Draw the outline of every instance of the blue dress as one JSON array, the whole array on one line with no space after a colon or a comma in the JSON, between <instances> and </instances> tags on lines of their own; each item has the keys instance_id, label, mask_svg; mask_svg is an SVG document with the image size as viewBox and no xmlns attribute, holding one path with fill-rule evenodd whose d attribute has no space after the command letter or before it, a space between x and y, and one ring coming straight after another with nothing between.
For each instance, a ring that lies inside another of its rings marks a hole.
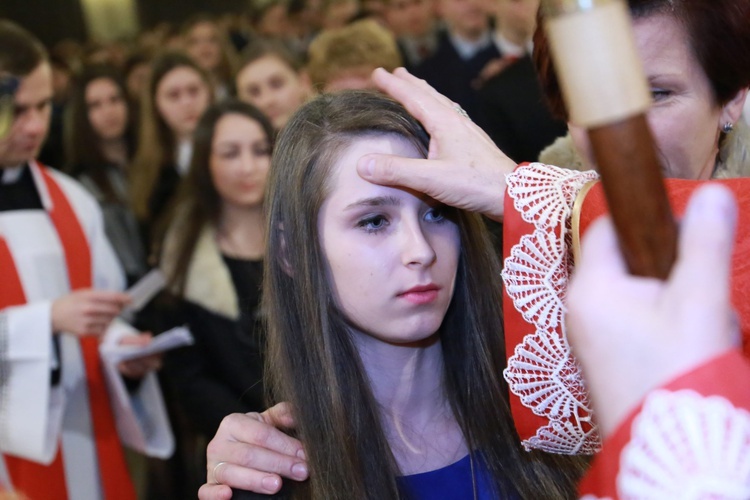
<instances>
[{"instance_id":1,"label":"blue dress","mask_svg":"<svg viewBox=\"0 0 750 500\"><path fill-rule=\"evenodd\" d=\"M401 500L471 500L475 498L472 477L472 467L469 454L459 461L437 470L406 476L397 477ZM476 486L476 500L520 500L520 496L512 493L499 496L493 489L492 482L484 460L475 455L474 460L474 478ZM233 489L233 499L240 500L253 500L265 498L288 498L294 481L285 481L281 492L271 496L267 496ZM512 490L511 486L506 484L506 490Z\"/></svg>"},{"instance_id":2,"label":"blue dress","mask_svg":"<svg viewBox=\"0 0 750 500\"><path fill-rule=\"evenodd\" d=\"M476 500L497 500L498 496L493 490L489 474L482 458L475 455L474 462L474 480L472 480L472 465L469 454L459 461L437 470L396 478L405 499L414 500L474 500L474 483L476 487ZM513 495L504 498L518 498Z\"/></svg>"}]
</instances>

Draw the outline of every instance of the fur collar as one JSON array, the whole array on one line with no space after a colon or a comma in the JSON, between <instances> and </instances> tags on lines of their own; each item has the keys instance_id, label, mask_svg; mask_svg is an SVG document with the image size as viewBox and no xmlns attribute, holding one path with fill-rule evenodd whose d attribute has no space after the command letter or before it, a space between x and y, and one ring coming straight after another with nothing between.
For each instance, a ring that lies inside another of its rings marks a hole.
<instances>
[{"instance_id":1,"label":"fur collar","mask_svg":"<svg viewBox=\"0 0 750 500\"><path fill-rule=\"evenodd\" d=\"M239 319L240 314L237 295L228 268L223 260L216 242L216 231L212 225L207 224L200 233L188 269L183 298L196 304L210 311L235 320ZM176 230L169 230L165 243L161 266L167 275L171 274L177 256L176 247Z\"/></svg>"},{"instance_id":2,"label":"fur collar","mask_svg":"<svg viewBox=\"0 0 750 500\"><path fill-rule=\"evenodd\" d=\"M713 178L725 178L750 177L750 128L742 118L736 123L733 131L726 135L720 148L719 159ZM585 170L583 163L576 151L569 134L557 139L540 153L539 162L547 164L555 165L575 170Z\"/></svg>"},{"instance_id":3,"label":"fur collar","mask_svg":"<svg viewBox=\"0 0 750 500\"><path fill-rule=\"evenodd\" d=\"M573 144L570 133L562 137L559 137L550 145L545 148L539 155L539 162L546 164L558 166L574 170L582 171L585 170L583 163Z\"/></svg>"}]
</instances>

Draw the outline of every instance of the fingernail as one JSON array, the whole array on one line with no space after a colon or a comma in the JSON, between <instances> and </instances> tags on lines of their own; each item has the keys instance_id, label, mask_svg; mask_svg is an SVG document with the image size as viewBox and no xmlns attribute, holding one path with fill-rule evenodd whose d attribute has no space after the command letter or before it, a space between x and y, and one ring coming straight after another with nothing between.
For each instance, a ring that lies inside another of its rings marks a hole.
<instances>
[{"instance_id":1,"label":"fingernail","mask_svg":"<svg viewBox=\"0 0 750 500\"><path fill-rule=\"evenodd\" d=\"M712 220L729 218L734 216L734 202L731 195L728 195L726 188L709 185L699 190L695 195L690 211L702 219L712 219Z\"/></svg>"},{"instance_id":2,"label":"fingernail","mask_svg":"<svg viewBox=\"0 0 750 500\"><path fill-rule=\"evenodd\" d=\"M296 456L299 458L303 460L306 460L306 455L304 451L305 450L301 448L297 451Z\"/></svg>"},{"instance_id":3,"label":"fingernail","mask_svg":"<svg viewBox=\"0 0 750 500\"><path fill-rule=\"evenodd\" d=\"M365 176L372 176L374 171L375 164L375 160L373 159L367 159L363 165L361 169L361 173Z\"/></svg>"},{"instance_id":4,"label":"fingernail","mask_svg":"<svg viewBox=\"0 0 750 500\"><path fill-rule=\"evenodd\" d=\"M262 487L267 491L272 492L276 492L280 487L280 478L273 476L265 476L261 482Z\"/></svg>"},{"instance_id":5,"label":"fingernail","mask_svg":"<svg viewBox=\"0 0 750 500\"><path fill-rule=\"evenodd\" d=\"M308 470L306 465L301 463L298 463L292 466L292 473L295 478L304 479L307 477Z\"/></svg>"}]
</instances>

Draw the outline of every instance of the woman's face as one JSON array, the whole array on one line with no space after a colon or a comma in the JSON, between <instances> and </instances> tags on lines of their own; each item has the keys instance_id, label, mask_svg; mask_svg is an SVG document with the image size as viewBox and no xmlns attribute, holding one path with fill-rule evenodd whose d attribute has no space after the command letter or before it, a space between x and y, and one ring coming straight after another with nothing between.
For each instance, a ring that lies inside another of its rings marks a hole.
<instances>
[{"instance_id":1,"label":"woman's face","mask_svg":"<svg viewBox=\"0 0 750 500\"><path fill-rule=\"evenodd\" d=\"M268 37L285 37L288 33L289 28L288 24L287 9L285 5L281 3L270 7L269 7L259 20L258 24L256 27L257 32L263 36Z\"/></svg>"},{"instance_id":2,"label":"woman's face","mask_svg":"<svg viewBox=\"0 0 750 500\"><path fill-rule=\"evenodd\" d=\"M122 138L126 129L128 117L128 107L120 88L112 79L103 77L92 80L85 88L85 100L89 121L96 136L103 140L112 140Z\"/></svg>"},{"instance_id":3,"label":"woman's face","mask_svg":"<svg viewBox=\"0 0 750 500\"><path fill-rule=\"evenodd\" d=\"M433 26L435 17L432 0L391 0L385 4L384 14L389 27L397 36L425 36Z\"/></svg>"},{"instance_id":4,"label":"woman's face","mask_svg":"<svg viewBox=\"0 0 750 500\"><path fill-rule=\"evenodd\" d=\"M126 79L126 85L130 96L134 101L138 101L142 93L143 89L147 87L151 69L150 65L146 62L137 65L131 70Z\"/></svg>"},{"instance_id":5,"label":"woman's face","mask_svg":"<svg viewBox=\"0 0 750 500\"><path fill-rule=\"evenodd\" d=\"M270 164L270 141L264 130L257 121L237 113L230 113L219 119L215 126L210 155L210 171L213 183L224 205L243 208L260 206L263 201L265 187Z\"/></svg>"},{"instance_id":6,"label":"woman's face","mask_svg":"<svg viewBox=\"0 0 750 500\"><path fill-rule=\"evenodd\" d=\"M274 55L268 55L260 58L248 64L239 71L236 78L236 84L239 99L254 105L269 117L276 130L282 128L294 112L301 106L311 93L311 86L306 76L297 73L287 64Z\"/></svg>"},{"instance_id":7,"label":"woman's face","mask_svg":"<svg viewBox=\"0 0 750 500\"><path fill-rule=\"evenodd\" d=\"M169 128L178 138L185 139L190 138L200 118L210 102L210 91L208 85L196 70L188 66L180 66L166 73L158 83L156 90L155 100L157 111Z\"/></svg>"},{"instance_id":8,"label":"woman's face","mask_svg":"<svg viewBox=\"0 0 750 500\"><path fill-rule=\"evenodd\" d=\"M440 327L453 295L460 250L459 230L444 206L425 195L408 190L375 185L364 180L357 174L356 163L362 155L376 152L414 158L423 157L407 140L395 135L373 135L355 139L334 164L331 174L331 192L321 207L318 217L319 233L337 303L358 339L371 339L392 344L408 344L431 337Z\"/></svg>"},{"instance_id":9,"label":"woman's face","mask_svg":"<svg viewBox=\"0 0 750 500\"><path fill-rule=\"evenodd\" d=\"M735 123L739 116L736 99L723 107L715 101L709 80L692 52L683 26L669 15L655 15L634 20L634 29L636 44L653 96L653 104L648 113L648 121L654 136L658 152L666 177L693 179L707 179L712 175L717 154L720 129L727 122ZM585 131L571 125L571 133L578 149L590 166L594 165ZM740 109L745 99L740 99Z\"/></svg>"},{"instance_id":10,"label":"woman's face","mask_svg":"<svg viewBox=\"0 0 750 500\"><path fill-rule=\"evenodd\" d=\"M213 72L219 65L221 61L221 45L217 27L212 22L201 22L193 26L189 31L185 39L186 51L195 61L202 68L209 72Z\"/></svg>"}]
</instances>

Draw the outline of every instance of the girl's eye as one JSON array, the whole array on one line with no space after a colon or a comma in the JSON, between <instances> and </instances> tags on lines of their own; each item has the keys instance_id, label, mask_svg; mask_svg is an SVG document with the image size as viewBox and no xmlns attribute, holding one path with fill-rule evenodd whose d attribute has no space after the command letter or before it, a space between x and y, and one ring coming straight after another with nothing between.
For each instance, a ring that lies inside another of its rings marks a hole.
<instances>
[{"instance_id":1,"label":"girl's eye","mask_svg":"<svg viewBox=\"0 0 750 500\"><path fill-rule=\"evenodd\" d=\"M277 78L272 78L269 83L269 87L275 90L282 88L284 86L285 82L282 78L276 77Z\"/></svg>"},{"instance_id":2,"label":"girl's eye","mask_svg":"<svg viewBox=\"0 0 750 500\"><path fill-rule=\"evenodd\" d=\"M255 144L252 148L253 155L257 157L263 157L271 155L271 150L269 144Z\"/></svg>"},{"instance_id":3,"label":"girl's eye","mask_svg":"<svg viewBox=\"0 0 750 500\"><path fill-rule=\"evenodd\" d=\"M430 209L425 215L425 220L429 222L443 222L446 218L447 214L447 210L445 206L441 206Z\"/></svg>"},{"instance_id":4,"label":"girl's eye","mask_svg":"<svg viewBox=\"0 0 750 500\"><path fill-rule=\"evenodd\" d=\"M238 150L234 149L229 149L227 150L220 150L218 153L219 157L225 159L232 159L238 156Z\"/></svg>"},{"instance_id":5,"label":"girl's eye","mask_svg":"<svg viewBox=\"0 0 750 500\"><path fill-rule=\"evenodd\" d=\"M388 220L382 215L372 215L374 216L369 216L362 219L357 223L357 227L360 227L371 233L375 233L379 231L384 229L388 224Z\"/></svg>"}]
</instances>

